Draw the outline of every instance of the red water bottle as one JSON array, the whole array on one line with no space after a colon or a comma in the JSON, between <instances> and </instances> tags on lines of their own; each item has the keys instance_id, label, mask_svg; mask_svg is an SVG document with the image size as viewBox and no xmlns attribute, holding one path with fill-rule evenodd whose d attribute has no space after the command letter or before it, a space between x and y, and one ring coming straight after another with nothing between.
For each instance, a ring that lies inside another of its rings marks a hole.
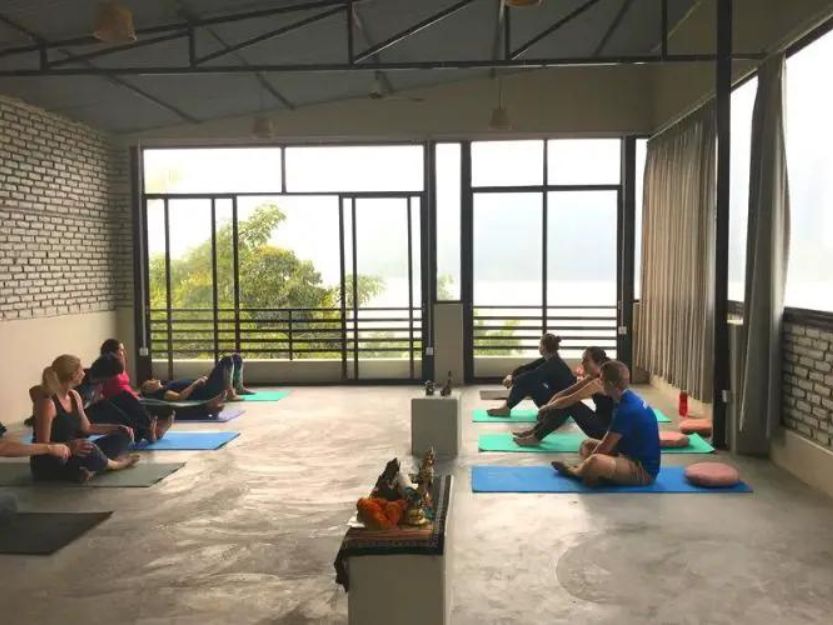
<instances>
[{"instance_id":1,"label":"red water bottle","mask_svg":"<svg viewBox=\"0 0 833 625\"><path fill-rule=\"evenodd\" d=\"M678 412L680 417L685 418L688 416L688 395L686 391L680 391L679 395L678 404Z\"/></svg>"}]
</instances>

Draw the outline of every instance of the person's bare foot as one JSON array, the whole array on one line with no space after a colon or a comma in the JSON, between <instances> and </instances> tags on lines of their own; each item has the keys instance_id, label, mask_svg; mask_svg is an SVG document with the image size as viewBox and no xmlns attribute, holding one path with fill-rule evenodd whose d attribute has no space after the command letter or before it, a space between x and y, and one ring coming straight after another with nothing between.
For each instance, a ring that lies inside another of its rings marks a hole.
<instances>
[{"instance_id":1,"label":"person's bare foot","mask_svg":"<svg viewBox=\"0 0 833 625\"><path fill-rule=\"evenodd\" d=\"M172 426L175 419L175 411L170 417L159 420L158 421L155 427L155 440L151 442L155 442L163 438L166 433L170 428Z\"/></svg>"},{"instance_id":2,"label":"person's bare foot","mask_svg":"<svg viewBox=\"0 0 833 625\"><path fill-rule=\"evenodd\" d=\"M528 436L534 433L534 429L525 429L527 430L522 430L513 432L513 437L523 437Z\"/></svg>"},{"instance_id":3,"label":"person's bare foot","mask_svg":"<svg viewBox=\"0 0 833 625\"><path fill-rule=\"evenodd\" d=\"M140 460L140 454L130 454L125 458L124 463L125 463L123 468L130 468L136 465Z\"/></svg>"},{"instance_id":4,"label":"person's bare foot","mask_svg":"<svg viewBox=\"0 0 833 625\"><path fill-rule=\"evenodd\" d=\"M239 396L233 389L229 389L226 393L226 400L230 402L241 401L242 401L242 397Z\"/></svg>"},{"instance_id":5,"label":"person's bare foot","mask_svg":"<svg viewBox=\"0 0 833 625\"><path fill-rule=\"evenodd\" d=\"M552 461L551 465L555 470L558 473L562 476L567 477L573 479L578 479L579 477L575 472L574 468L564 462L560 461Z\"/></svg>"},{"instance_id":6,"label":"person's bare foot","mask_svg":"<svg viewBox=\"0 0 833 625\"><path fill-rule=\"evenodd\" d=\"M511 410L508 406L503 406L503 407L487 409L487 415L494 417L509 417L511 414Z\"/></svg>"},{"instance_id":7,"label":"person's bare foot","mask_svg":"<svg viewBox=\"0 0 833 625\"><path fill-rule=\"evenodd\" d=\"M516 444L523 447L531 447L540 445L541 441L537 439L534 435L530 434L525 436L514 436L513 439Z\"/></svg>"},{"instance_id":8,"label":"person's bare foot","mask_svg":"<svg viewBox=\"0 0 833 625\"><path fill-rule=\"evenodd\" d=\"M224 402L225 394L221 393L208 401L206 405L206 409L209 414L217 414L222 410L224 406Z\"/></svg>"},{"instance_id":9,"label":"person's bare foot","mask_svg":"<svg viewBox=\"0 0 833 625\"><path fill-rule=\"evenodd\" d=\"M149 426L148 431L147 439L150 444L155 443L158 439L157 431L159 418L155 416L151 418Z\"/></svg>"},{"instance_id":10,"label":"person's bare foot","mask_svg":"<svg viewBox=\"0 0 833 625\"><path fill-rule=\"evenodd\" d=\"M236 393L241 396L246 395L254 395L256 391L253 391L245 387L241 386L240 387L235 389Z\"/></svg>"}]
</instances>

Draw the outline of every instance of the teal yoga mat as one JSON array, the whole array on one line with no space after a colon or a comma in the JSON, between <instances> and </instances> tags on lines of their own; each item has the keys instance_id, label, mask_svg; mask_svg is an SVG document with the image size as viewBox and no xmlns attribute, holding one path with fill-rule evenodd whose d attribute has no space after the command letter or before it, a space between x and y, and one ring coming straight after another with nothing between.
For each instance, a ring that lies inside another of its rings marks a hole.
<instances>
[{"instance_id":1,"label":"teal yoga mat","mask_svg":"<svg viewBox=\"0 0 833 625\"><path fill-rule=\"evenodd\" d=\"M482 423L536 423L537 409L526 409L514 408L509 417L495 417L488 415L485 409L476 409L473 414L473 422ZM659 423L668 423L672 421L661 410L654 409L655 415Z\"/></svg>"},{"instance_id":2,"label":"teal yoga mat","mask_svg":"<svg viewBox=\"0 0 833 625\"><path fill-rule=\"evenodd\" d=\"M288 395L290 391L257 391L252 395L246 395L242 396L243 401L249 402L266 401L278 401Z\"/></svg>"},{"instance_id":3,"label":"teal yoga mat","mask_svg":"<svg viewBox=\"0 0 833 625\"><path fill-rule=\"evenodd\" d=\"M513 441L511 433L504 432L491 434L480 434L478 441L478 449L483 452L560 453L578 453L581 443L587 437L580 433L554 433L545 438L540 445L533 447L523 447L518 445ZM715 452L714 448L698 434L689 435L689 443L687 447L662 449L662 453L679 454L705 454Z\"/></svg>"}]
</instances>

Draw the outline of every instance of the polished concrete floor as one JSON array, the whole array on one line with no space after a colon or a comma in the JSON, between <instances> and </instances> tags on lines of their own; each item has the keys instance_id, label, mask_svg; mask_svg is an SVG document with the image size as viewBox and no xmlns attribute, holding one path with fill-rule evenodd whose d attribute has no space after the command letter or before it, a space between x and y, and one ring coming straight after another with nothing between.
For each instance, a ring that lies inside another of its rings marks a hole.
<instances>
[{"instance_id":1,"label":"polished concrete floor","mask_svg":"<svg viewBox=\"0 0 833 625\"><path fill-rule=\"evenodd\" d=\"M145 462L187 460L187 467L149 489L91 489L61 488L14 489L22 509L50 511L116 511L112 518L52 557L0 556L0 622L4 624L269 625L346 624L347 596L334 581L333 560L357 498L366 494L386 461L396 455L409 466L409 400L419 390L402 387L298 388L279 403L246 403L246 414L221 428L243 433L223 450L212 452L159 452L147 455ZM474 386L463 390L464 451L455 463L439 467L455 474L453 570L454 625L643 623L733 625L829 623L833 609L833 502L765 461L731 458L755 489L753 495L472 495L468 468L475 463L535 464L546 462L548 456L477 453L476 433L509 426L470 423L470 409L483 405ZM670 414L674 409L646 390L645 395ZM665 462L686 464L700 457L672 456ZM212 425L182 425L178 428L215 429Z\"/></svg>"}]
</instances>

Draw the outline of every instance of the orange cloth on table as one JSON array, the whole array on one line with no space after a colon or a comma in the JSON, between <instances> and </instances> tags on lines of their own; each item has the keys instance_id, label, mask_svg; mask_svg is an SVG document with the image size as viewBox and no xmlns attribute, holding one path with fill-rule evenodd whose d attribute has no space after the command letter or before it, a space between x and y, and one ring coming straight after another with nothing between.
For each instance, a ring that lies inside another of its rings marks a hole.
<instances>
[{"instance_id":1,"label":"orange cloth on table","mask_svg":"<svg viewBox=\"0 0 833 625\"><path fill-rule=\"evenodd\" d=\"M407 502L403 499L389 501L382 498L367 497L359 499L357 503L358 518L362 522L370 529L390 529L397 526L407 508Z\"/></svg>"}]
</instances>

